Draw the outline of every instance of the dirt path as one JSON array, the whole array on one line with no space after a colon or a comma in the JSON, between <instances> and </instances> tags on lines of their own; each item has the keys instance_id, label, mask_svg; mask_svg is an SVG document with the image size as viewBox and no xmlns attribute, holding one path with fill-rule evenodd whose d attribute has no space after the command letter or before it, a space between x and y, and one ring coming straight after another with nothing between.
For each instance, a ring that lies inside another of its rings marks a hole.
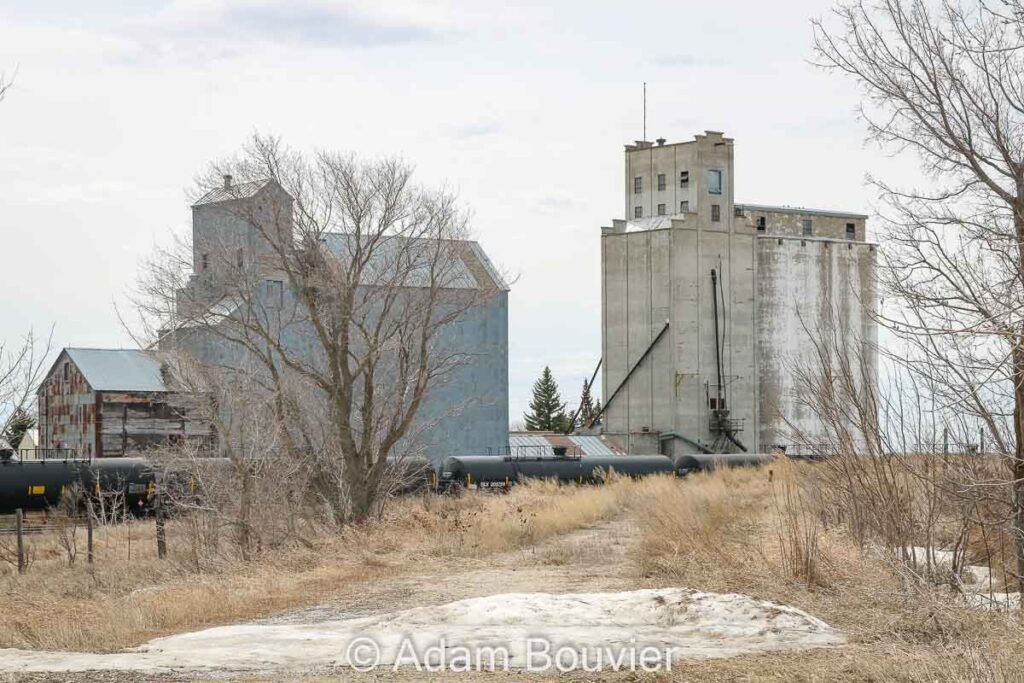
<instances>
[{"instance_id":1,"label":"dirt path","mask_svg":"<svg viewBox=\"0 0 1024 683\"><path fill-rule=\"evenodd\" d=\"M705 594L683 588L661 587L654 591L639 574L633 561L637 539L631 519L623 517L544 541L535 546L453 566L439 564L386 581L359 585L321 605L250 623L159 639L134 652L112 654L56 653L0 650L0 670L35 670L41 673L15 675L11 680L112 681L176 681L206 678L253 681L319 681L350 680L356 675L348 666L336 668L338 662L352 663L346 645L368 633L384 645L385 657L396 657L398 638L450 636L460 643L525 642L538 628L574 643L631 643L659 644L667 661L675 657L720 657L752 652L836 645L841 639L827 625L797 610L740 596ZM436 680L437 674L404 667L396 671L386 667L360 676L360 680ZM459 680L492 680L497 674L485 671L458 675ZM266 672L247 671L255 661ZM512 659L523 662L522 648ZM547 679L551 675L516 677ZM590 673L583 680L598 680Z\"/></svg>"},{"instance_id":2,"label":"dirt path","mask_svg":"<svg viewBox=\"0 0 1024 683\"><path fill-rule=\"evenodd\" d=\"M632 520L623 517L546 540L535 546L496 555L454 567L438 564L421 572L396 578L385 583L369 583L356 586L319 606L288 613L259 623L313 623L349 617L365 616L402 609L504 593L537 592L561 593L566 592L619 591L650 587L639 578L632 557L637 541Z\"/></svg>"}]
</instances>

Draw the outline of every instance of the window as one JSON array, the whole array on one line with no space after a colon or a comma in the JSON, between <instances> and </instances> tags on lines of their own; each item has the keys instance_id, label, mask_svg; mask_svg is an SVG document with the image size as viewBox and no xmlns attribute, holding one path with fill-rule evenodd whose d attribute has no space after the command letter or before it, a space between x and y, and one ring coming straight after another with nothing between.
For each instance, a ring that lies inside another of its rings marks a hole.
<instances>
[{"instance_id":1,"label":"window","mask_svg":"<svg viewBox=\"0 0 1024 683\"><path fill-rule=\"evenodd\" d=\"M766 216L758 216L756 222L756 230L762 232L766 230Z\"/></svg>"},{"instance_id":2,"label":"window","mask_svg":"<svg viewBox=\"0 0 1024 683\"><path fill-rule=\"evenodd\" d=\"M638 176L634 178L634 194L638 194L642 193L642 177Z\"/></svg>"},{"instance_id":3,"label":"window","mask_svg":"<svg viewBox=\"0 0 1024 683\"><path fill-rule=\"evenodd\" d=\"M657 215L662 216L666 215L666 205L664 204L658 204L657 207Z\"/></svg>"},{"instance_id":4,"label":"window","mask_svg":"<svg viewBox=\"0 0 1024 683\"><path fill-rule=\"evenodd\" d=\"M63 379L68 381L70 373L70 363L65 362L63 366Z\"/></svg>"},{"instance_id":5,"label":"window","mask_svg":"<svg viewBox=\"0 0 1024 683\"><path fill-rule=\"evenodd\" d=\"M737 217L743 217L744 215L744 210L740 207L734 207L734 216Z\"/></svg>"},{"instance_id":6,"label":"window","mask_svg":"<svg viewBox=\"0 0 1024 683\"><path fill-rule=\"evenodd\" d=\"M720 205L715 204L711 206L712 212L711 218L712 222L720 222L721 218Z\"/></svg>"},{"instance_id":7,"label":"window","mask_svg":"<svg viewBox=\"0 0 1024 683\"><path fill-rule=\"evenodd\" d=\"M854 223L846 223L846 238L851 240L855 239L856 229Z\"/></svg>"},{"instance_id":8,"label":"window","mask_svg":"<svg viewBox=\"0 0 1024 683\"><path fill-rule=\"evenodd\" d=\"M642 216L642 209L639 205L634 208L634 217L637 218L641 218Z\"/></svg>"},{"instance_id":9,"label":"window","mask_svg":"<svg viewBox=\"0 0 1024 683\"><path fill-rule=\"evenodd\" d=\"M718 195L722 194L722 170L708 170L708 193Z\"/></svg>"},{"instance_id":10,"label":"window","mask_svg":"<svg viewBox=\"0 0 1024 683\"><path fill-rule=\"evenodd\" d=\"M684 188L688 186L689 178L689 171L680 171L680 187Z\"/></svg>"},{"instance_id":11,"label":"window","mask_svg":"<svg viewBox=\"0 0 1024 683\"><path fill-rule=\"evenodd\" d=\"M720 409L725 410L726 406L726 400L724 397L720 400L716 397L709 397L709 408L712 410L716 410Z\"/></svg>"},{"instance_id":12,"label":"window","mask_svg":"<svg viewBox=\"0 0 1024 683\"><path fill-rule=\"evenodd\" d=\"M680 202L680 212L683 213L689 212L689 202L684 200Z\"/></svg>"},{"instance_id":13,"label":"window","mask_svg":"<svg viewBox=\"0 0 1024 683\"><path fill-rule=\"evenodd\" d=\"M201 271L207 271L209 264L209 255L205 253L201 255L201 268L200 266Z\"/></svg>"},{"instance_id":14,"label":"window","mask_svg":"<svg viewBox=\"0 0 1024 683\"><path fill-rule=\"evenodd\" d=\"M666 188L666 179L665 174L657 174L657 189L660 191L664 191Z\"/></svg>"},{"instance_id":15,"label":"window","mask_svg":"<svg viewBox=\"0 0 1024 683\"><path fill-rule=\"evenodd\" d=\"M279 280L267 280L267 306L270 308L281 308L283 304L283 282Z\"/></svg>"},{"instance_id":16,"label":"window","mask_svg":"<svg viewBox=\"0 0 1024 683\"><path fill-rule=\"evenodd\" d=\"M812 229L812 223L811 219L801 219L801 225L802 235L808 236L813 234Z\"/></svg>"}]
</instances>

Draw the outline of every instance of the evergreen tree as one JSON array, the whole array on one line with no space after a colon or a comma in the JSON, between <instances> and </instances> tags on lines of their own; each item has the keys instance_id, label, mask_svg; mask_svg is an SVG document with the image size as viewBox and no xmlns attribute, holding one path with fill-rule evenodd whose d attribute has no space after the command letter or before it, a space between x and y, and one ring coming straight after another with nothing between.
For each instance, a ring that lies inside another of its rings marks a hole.
<instances>
[{"instance_id":1,"label":"evergreen tree","mask_svg":"<svg viewBox=\"0 0 1024 683\"><path fill-rule=\"evenodd\" d=\"M17 449L25 433L36 426L36 419L28 412L23 409L18 408L8 422L7 428L2 437L8 441L12 448Z\"/></svg>"},{"instance_id":2,"label":"evergreen tree","mask_svg":"<svg viewBox=\"0 0 1024 683\"><path fill-rule=\"evenodd\" d=\"M602 408L601 404L600 399L597 399L595 403L593 415L597 418L592 426L595 427L601 425L602 418L600 417Z\"/></svg>"},{"instance_id":3,"label":"evergreen tree","mask_svg":"<svg viewBox=\"0 0 1024 683\"><path fill-rule=\"evenodd\" d=\"M524 415L527 431L548 431L565 432L572 417L566 415L566 403L562 402L557 383L553 377L549 367L545 366L540 378L533 384L533 397L530 404L530 411Z\"/></svg>"},{"instance_id":4,"label":"evergreen tree","mask_svg":"<svg viewBox=\"0 0 1024 683\"><path fill-rule=\"evenodd\" d=\"M579 425L587 426L596 414L593 400L588 382L584 380L580 401L579 414Z\"/></svg>"}]
</instances>

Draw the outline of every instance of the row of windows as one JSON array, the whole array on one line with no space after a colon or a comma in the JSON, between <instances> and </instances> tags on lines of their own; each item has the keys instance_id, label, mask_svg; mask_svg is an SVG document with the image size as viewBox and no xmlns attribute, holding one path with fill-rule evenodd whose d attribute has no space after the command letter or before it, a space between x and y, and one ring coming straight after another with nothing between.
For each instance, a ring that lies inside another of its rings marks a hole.
<instances>
[{"instance_id":1,"label":"row of windows","mask_svg":"<svg viewBox=\"0 0 1024 683\"><path fill-rule=\"evenodd\" d=\"M716 222L720 221L720 205L712 205L712 221ZM662 216L667 215L667 205L662 203L657 205L657 215ZM680 201L680 213L684 213L689 212L689 201ZM643 211L641 206L634 206L634 218L643 218Z\"/></svg>"},{"instance_id":2,"label":"row of windows","mask_svg":"<svg viewBox=\"0 0 1024 683\"><path fill-rule=\"evenodd\" d=\"M813 235L813 224L811 219L801 219L801 234L805 236L809 236ZM854 223L846 223L845 228L845 235L846 239L855 239L856 233L856 227ZM763 233L766 229L766 216L758 216L756 220L756 230Z\"/></svg>"},{"instance_id":3,"label":"row of windows","mask_svg":"<svg viewBox=\"0 0 1024 683\"><path fill-rule=\"evenodd\" d=\"M801 234L807 236L813 235L813 224L811 219L801 219ZM711 218L712 222L720 222L721 218L721 206L714 203L711 207ZM845 230L845 237L848 239L855 239L856 228L854 223L846 223ZM766 216L758 216L756 220L756 230L763 233L766 229ZM662 216L666 215L666 204L662 203L657 205L657 215ZM689 211L689 201L682 201L680 204L680 213L684 213ZM634 207L634 218L643 218L643 211L641 206ZM742 215L742 209L736 208L736 216Z\"/></svg>"},{"instance_id":4,"label":"row of windows","mask_svg":"<svg viewBox=\"0 0 1024 683\"><path fill-rule=\"evenodd\" d=\"M720 170L709 170L707 178L708 190L709 194L713 194L718 195L722 194L722 188L723 172ZM640 194L643 192L643 179L641 175L634 177L634 194ZM666 175L662 173L657 175L657 191L665 191L667 186L666 179ZM687 188L689 181L689 171L681 171L679 185L682 188Z\"/></svg>"}]
</instances>

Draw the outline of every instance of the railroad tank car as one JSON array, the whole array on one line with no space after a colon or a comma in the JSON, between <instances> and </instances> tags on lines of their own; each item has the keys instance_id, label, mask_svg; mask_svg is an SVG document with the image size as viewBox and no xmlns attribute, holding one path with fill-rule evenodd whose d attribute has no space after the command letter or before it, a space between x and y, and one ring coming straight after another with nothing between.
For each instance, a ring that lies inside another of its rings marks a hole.
<instances>
[{"instance_id":1,"label":"railroad tank car","mask_svg":"<svg viewBox=\"0 0 1024 683\"><path fill-rule=\"evenodd\" d=\"M0 460L0 514L11 514L17 510L42 510L59 505L62 493L68 488L78 483L84 492L123 493L126 506L133 511L138 511L148 506L156 479L154 471L147 461L135 458L20 460L10 458Z\"/></svg>"},{"instance_id":2,"label":"railroad tank car","mask_svg":"<svg viewBox=\"0 0 1024 683\"><path fill-rule=\"evenodd\" d=\"M594 482L610 470L625 476L642 476L652 474L674 472L673 462L667 457L660 455L630 455L571 457L525 457L481 455L477 456L450 456L443 461L438 473L439 489L454 486L504 487L528 478L553 478L563 482Z\"/></svg>"},{"instance_id":3,"label":"railroad tank car","mask_svg":"<svg viewBox=\"0 0 1024 683\"><path fill-rule=\"evenodd\" d=\"M777 457L771 454L740 453L738 454L692 454L675 456L673 460L676 472L680 475L685 475L691 472L706 471L721 468L746 467L757 467L771 462Z\"/></svg>"}]
</instances>

